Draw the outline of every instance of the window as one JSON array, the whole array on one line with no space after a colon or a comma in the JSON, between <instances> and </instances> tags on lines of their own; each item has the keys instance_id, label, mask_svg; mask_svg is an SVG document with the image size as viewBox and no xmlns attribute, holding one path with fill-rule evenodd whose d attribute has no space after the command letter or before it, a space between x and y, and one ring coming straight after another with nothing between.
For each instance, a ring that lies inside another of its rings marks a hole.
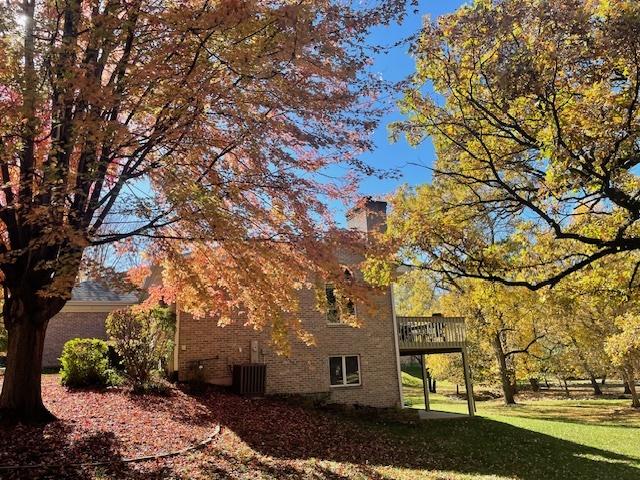
<instances>
[{"instance_id":1,"label":"window","mask_svg":"<svg viewBox=\"0 0 640 480\"><path fill-rule=\"evenodd\" d=\"M329 357L330 377L330 385L335 387L340 386L357 386L361 384L359 358L356 354L351 356L335 356Z\"/></svg>"},{"instance_id":2,"label":"window","mask_svg":"<svg viewBox=\"0 0 640 480\"><path fill-rule=\"evenodd\" d=\"M342 299L345 304L339 305L338 296L334 285L330 283L325 285L325 291L327 306L327 321L331 324L338 324L342 323L341 318L341 308L347 315L356 316L356 311L355 306L352 300L348 298ZM352 281L353 276L349 270L345 269L344 273L345 277L348 282Z\"/></svg>"},{"instance_id":3,"label":"window","mask_svg":"<svg viewBox=\"0 0 640 480\"><path fill-rule=\"evenodd\" d=\"M327 321L330 323L340 323L340 314L337 303L337 299L335 293L335 289L333 284L328 284L325 286L325 290L327 305Z\"/></svg>"}]
</instances>

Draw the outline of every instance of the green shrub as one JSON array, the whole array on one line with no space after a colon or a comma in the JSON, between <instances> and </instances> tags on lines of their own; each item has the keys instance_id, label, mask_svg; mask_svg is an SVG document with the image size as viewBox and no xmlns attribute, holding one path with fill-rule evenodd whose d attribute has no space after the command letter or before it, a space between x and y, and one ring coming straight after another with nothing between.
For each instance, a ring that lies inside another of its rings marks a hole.
<instances>
[{"instance_id":1,"label":"green shrub","mask_svg":"<svg viewBox=\"0 0 640 480\"><path fill-rule=\"evenodd\" d=\"M118 378L114 371L109 368L107 353L108 347L105 341L98 339L92 339L76 338L65 343L60 360L62 365L61 372L61 380L62 384L70 387L88 387L93 386L102 387L117 384Z\"/></svg>"},{"instance_id":2,"label":"green shrub","mask_svg":"<svg viewBox=\"0 0 640 480\"><path fill-rule=\"evenodd\" d=\"M120 310L112 312L108 317L106 323L107 332L112 339L114 348L121 360L125 375L133 383L134 388L142 391L149 390L155 375L172 350L173 346L173 334L175 326L172 313L167 308L156 308L149 310Z\"/></svg>"}]
</instances>

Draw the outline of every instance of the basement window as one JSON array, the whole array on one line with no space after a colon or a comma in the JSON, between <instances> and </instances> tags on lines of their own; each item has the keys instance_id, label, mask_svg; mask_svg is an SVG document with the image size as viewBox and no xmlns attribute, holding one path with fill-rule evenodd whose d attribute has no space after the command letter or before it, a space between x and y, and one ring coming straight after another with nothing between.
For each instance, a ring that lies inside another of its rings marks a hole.
<instances>
[{"instance_id":1,"label":"basement window","mask_svg":"<svg viewBox=\"0 0 640 480\"><path fill-rule=\"evenodd\" d=\"M332 387L353 386L357 386L361 384L359 355L350 355L348 356L333 356L329 357L330 378L330 384Z\"/></svg>"}]
</instances>

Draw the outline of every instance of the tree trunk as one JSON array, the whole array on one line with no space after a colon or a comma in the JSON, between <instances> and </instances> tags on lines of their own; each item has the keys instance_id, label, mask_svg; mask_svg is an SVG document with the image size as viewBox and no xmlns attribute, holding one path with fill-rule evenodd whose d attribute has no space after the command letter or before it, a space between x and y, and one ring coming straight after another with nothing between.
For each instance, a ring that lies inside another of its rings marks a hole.
<instances>
[{"instance_id":1,"label":"tree trunk","mask_svg":"<svg viewBox=\"0 0 640 480\"><path fill-rule=\"evenodd\" d=\"M538 392L540 389L540 384L538 378L533 378L533 377L529 379L531 385L534 392Z\"/></svg>"},{"instance_id":2,"label":"tree trunk","mask_svg":"<svg viewBox=\"0 0 640 480\"><path fill-rule=\"evenodd\" d=\"M501 382L505 404L512 405L516 403L510 381L509 374L500 336L500 334L496 334L493 339L494 352L498 363Z\"/></svg>"},{"instance_id":3,"label":"tree trunk","mask_svg":"<svg viewBox=\"0 0 640 480\"><path fill-rule=\"evenodd\" d=\"M640 408L640 397L638 393L636 385L635 373L634 368L630 367L625 369L625 379L631 395L632 402L631 406L634 408Z\"/></svg>"},{"instance_id":4,"label":"tree trunk","mask_svg":"<svg viewBox=\"0 0 640 480\"><path fill-rule=\"evenodd\" d=\"M638 393L637 388L635 384L635 379L633 379L629 382L630 392L631 390L632 403L632 407L635 408L640 408L640 397Z\"/></svg>"},{"instance_id":5,"label":"tree trunk","mask_svg":"<svg viewBox=\"0 0 640 480\"><path fill-rule=\"evenodd\" d=\"M603 394L599 384L598 383L596 379L594 374L592 372L588 372L590 381L593 389L596 396L600 396Z\"/></svg>"},{"instance_id":6,"label":"tree trunk","mask_svg":"<svg viewBox=\"0 0 640 480\"><path fill-rule=\"evenodd\" d=\"M570 392L568 386L568 384L566 378L562 378L563 381L565 392L568 397L570 396Z\"/></svg>"},{"instance_id":7,"label":"tree trunk","mask_svg":"<svg viewBox=\"0 0 640 480\"><path fill-rule=\"evenodd\" d=\"M511 388L511 390L514 394L518 393L518 386L517 379L515 375L515 372L511 371L510 370L509 376Z\"/></svg>"},{"instance_id":8,"label":"tree trunk","mask_svg":"<svg viewBox=\"0 0 640 480\"><path fill-rule=\"evenodd\" d=\"M631 394L631 390L629 386L629 383L625 380L623 381L624 387L623 395L624 394Z\"/></svg>"},{"instance_id":9,"label":"tree trunk","mask_svg":"<svg viewBox=\"0 0 640 480\"><path fill-rule=\"evenodd\" d=\"M45 422L53 420L54 416L47 410L42 401L41 392L41 378L42 358L47 322L36 322L26 317L5 322L11 326L7 327L8 338L7 361L2 390L0 397L0 418L4 421L12 423L17 422Z\"/></svg>"},{"instance_id":10,"label":"tree trunk","mask_svg":"<svg viewBox=\"0 0 640 480\"><path fill-rule=\"evenodd\" d=\"M41 393L41 375L43 350L46 330L49 320L60 311L67 301L62 297L46 297L36 294L48 284L34 272L30 288L16 286L12 288L4 284L3 318L8 335L7 362L0 400L0 419L4 422L42 423L56 419L43 404Z\"/></svg>"},{"instance_id":11,"label":"tree trunk","mask_svg":"<svg viewBox=\"0 0 640 480\"><path fill-rule=\"evenodd\" d=\"M606 375L604 375L601 380L601 385L604 386L606 382L606 377L607 379Z\"/></svg>"},{"instance_id":12,"label":"tree trunk","mask_svg":"<svg viewBox=\"0 0 640 480\"><path fill-rule=\"evenodd\" d=\"M2 276L3 299L2 314L7 334L7 362L0 397L0 420L7 422L41 423L53 420L53 416L44 406L41 393L42 357L46 331L49 320L62 309L71 293L80 265L85 244L82 231L62 227L63 210L56 207L52 210L45 206L48 215L36 214L26 207L19 215L19 229L8 232L11 251L0 259L0 272ZM50 235L58 229L63 237L58 241L58 233Z\"/></svg>"},{"instance_id":13,"label":"tree trunk","mask_svg":"<svg viewBox=\"0 0 640 480\"><path fill-rule=\"evenodd\" d=\"M573 343L575 347L583 367L584 371L588 374L590 382L596 396L602 396L602 391L596 380L595 375L591 369L577 341L573 337L572 339Z\"/></svg>"}]
</instances>

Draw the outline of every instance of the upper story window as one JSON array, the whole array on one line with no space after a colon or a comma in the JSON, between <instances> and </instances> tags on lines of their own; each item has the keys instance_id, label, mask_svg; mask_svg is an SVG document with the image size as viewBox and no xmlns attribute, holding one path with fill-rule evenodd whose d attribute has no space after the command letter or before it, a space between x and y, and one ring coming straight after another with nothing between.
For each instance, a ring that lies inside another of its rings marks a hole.
<instances>
[{"instance_id":1,"label":"upper story window","mask_svg":"<svg viewBox=\"0 0 640 480\"><path fill-rule=\"evenodd\" d=\"M325 290L327 310L327 322L331 324L339 324L344 323L344 316L355 316L356 312L355 305L351 299L345 297L341 297L333 284L329 283L325 285ZM349 270L345 269L344 273L347 281L351 280L353 276Z\"/></svg>"},{"instance_id":2,"label":"upper story window","mask_svg":"<svg viewBox=\"0 0 640 480\"><path fill-rule=\"evenodd\" d=\"M330 378L330 385L333 387L348 386L356 386L361 385L360 366L360 357L357 355L346 355L342 356L333 356L329 357Z\"/></svg>"},{"instance_id":3,"label":"upper story window","mask_svg":"<svg viewBox=\"0 0 640 480\"><path fill-rule=\"evenodd\" d=\"M335 288L333 284L326 284L325 288L325 292L327 304L327 319L328 323L340 323L340 315L337 303Z\"/></svg>"}]
</instances>

